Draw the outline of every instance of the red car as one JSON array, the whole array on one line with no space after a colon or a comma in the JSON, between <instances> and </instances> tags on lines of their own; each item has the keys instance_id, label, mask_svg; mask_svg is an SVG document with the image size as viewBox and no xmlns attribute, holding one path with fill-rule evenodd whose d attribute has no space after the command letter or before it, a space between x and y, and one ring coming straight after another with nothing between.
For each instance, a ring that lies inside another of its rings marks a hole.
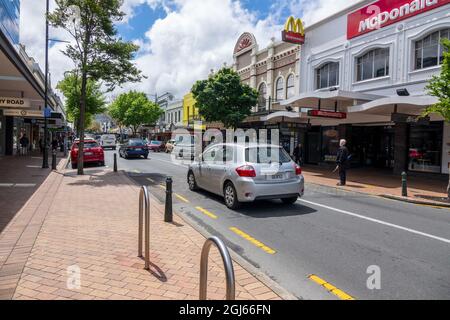
<instances>
[{"instance_id":1,"label":"red car","mask_svg":"<svg viewBox=\"0 0 450 320\"><path fill-rule=\"evenodd\" d=\"M153 140L148 143L147 144L148 150L151 151L157 152L161 152L165 150L165 144L160 141Z\"/></svg>"},{"instance_id":2,"label":"red car","mask_svg":"<svg viewBox=\"0 0 450 320\"><path fill-rule=\"evenodd\" d=\"M97 141L93 140L84 140L84 144L83 163L97 163L102 166L106 165L105 164L104 153L103 148L99 145ZM79 141L76 140L72 146L70 154L71 158L72 169L76 169L77 167L78 151L78 147Z\"/></svg>"}]
</instances>

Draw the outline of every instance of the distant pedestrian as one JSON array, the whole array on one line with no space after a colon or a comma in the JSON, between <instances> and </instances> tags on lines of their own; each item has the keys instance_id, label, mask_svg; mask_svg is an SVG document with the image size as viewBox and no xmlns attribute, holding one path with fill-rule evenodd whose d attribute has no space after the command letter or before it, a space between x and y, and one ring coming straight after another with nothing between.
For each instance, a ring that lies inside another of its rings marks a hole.
<instances>
[{"instance_id":1,"label":"distant pedestrian","mask_svg":"<svg viewBox=\"0 0 450 320\"><path fill-rule=\"evenodd\" d=\"M303 150L302 145L300 142L294 149L293 154L295 162L300 166L304 165L303 164Z\"/></svg>"},{"instance_id":2,"label":"distant pedestrian","mask_svg":"<svg viewBox=\"0 0 450 320\"><path fill-rule=\"evenodd\" d=\"M58 149L58 144L59 144L57 139L55 138L54 138L51 143L52 147L53 152L54 151Z\"/></svg>"},{"instance_id":3,"label":"distant pedestrian","mask_svg":"<svg viewBox=\"0 0 450 320\"><path fill-rule=\"evenodd\" d=\"M25 155L27 152L28 147L29 143L29 139L27 138L25 132L20 139L19 142L21 147L20 152L21 155Z\"/></svg>"},{"instance_id":4,"label":"distant pedestrian","mask_svg":"<svg viewBox=\"0 0 450 320\"><path fill-rule=\"evenodd\" d=\"M346 141L347 140L344 139L340 140L340 147L337 153L337 158L336 160L337 166L335 170L339 172L340 182L336 185L341 186L345 186L346 184L346 171L349 163L349 159L350 159L348 150L346 146Z\"/></svg>"},{"instance_id":5,"label":"distant pedestrian","mask_svg":"<svg viewBox=\"0 0 450 320\"><path fill-rule=\"evenodd\" d=\"M44 150L44 144L43 139L44 138L40 137L39 142L40 153L43 154Z\"/></svg>"}]
</instances>

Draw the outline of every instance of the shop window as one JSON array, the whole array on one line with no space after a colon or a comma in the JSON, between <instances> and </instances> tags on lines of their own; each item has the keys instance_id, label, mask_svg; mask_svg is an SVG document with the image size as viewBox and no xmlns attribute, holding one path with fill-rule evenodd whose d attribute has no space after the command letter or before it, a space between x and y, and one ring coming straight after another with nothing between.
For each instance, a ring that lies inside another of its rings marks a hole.
<instances>
[{"instance_id":1,"label":"shop window","mask_svg":"<svg viewBox=\"0 0 450 320\"><path fill-rule=\"evenodd\" d=\"M411 125L410 130L409 139L410 143L409 148L409 171L431 172L440 173L441 171L442 144L443 138L443 122L431 122L429 126L417 125Z\"/></svg>"},{"instance_id":2,"label":"shop window","mask_svg":"<svg viewBox=\"0 0 450 320\"><path fill-rule=\"evenodd\" d=\"M276 82L276 101L279 101L284 99L284 85L282 77L279 77Z\"/></svg>"},{"instance_id":3,"label":"shop window","mask_svg":"<svg viewBox=\"0 0 450 320\"><path fill-rule=\"evenodd\" d=\"M324 162L336 162L338 149L339 149L339 137L338 128L335 126L331 127L322 127L322 153Z\"/></svg>"},{"instance_id":4,"label":"shop window","mask_svg":"<svg viewBox=\"0 0 450 320\"><path fill-rule=\"evenodd\" d=\"M448 39L450 38L450 28L446 28L448 29L439 30L430 34L423 38L415 42L415 70L436 66L442 64L443 60L443 56L444 48L441 43L441 40L445 38Z\"/></svg>"},{"instance_id":5,"label":"shop window","mask_svg":"<svg viewBox=\"0 0 450 320\"><path fill-rule=\"evenodd\" d=\"M361 56L357 58L357 81L361 81L380 77L389 76L389 49L385 49L376 49L368 52Z\"/></svg>"},{"instance_id":6,"label":"shop window","mask_svg":"<svg viewBox=\"0 0 450 320\"><path fill-rule=\"evenodd\" d=\"M292 98L295 94L295 92L294 75L292 74L288 76L287 81L287 99Z\"/></svg>"},{"instance_id":7,"label":"shop window","mask_svg":"<svg viewBox=\"0 0 450 320\"><path fill-rule=\"evenodd\" d=\"M339 85L339 63L335 62L331 63L328 63L324 65L318 69L316 69L316 88L319 89L328 88L330 87Z\"/></svg>"}]
</instances>

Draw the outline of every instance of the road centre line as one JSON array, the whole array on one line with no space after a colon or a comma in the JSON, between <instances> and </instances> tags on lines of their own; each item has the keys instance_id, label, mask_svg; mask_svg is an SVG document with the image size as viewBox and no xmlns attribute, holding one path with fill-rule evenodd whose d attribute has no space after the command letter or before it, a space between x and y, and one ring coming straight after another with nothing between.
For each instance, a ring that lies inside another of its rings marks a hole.
<instances>
[{"instance_id":1,"label":"road centre line","mask_svg":"<svg viewBox=\"0 0 450 320\"><path fill-rule=\"evenodd\" d=\"M209 217L213 219L218 219L218 217L216 215L201 207L197 206L196 209L204 214Z\"/></svg>"},{"instance_id":2,"label":"road centre line","mask_svg":"<svg viewBox=\"0 0 450 320\"><path fill-rule=\"evenodd\" d=\"M332 293L338 297L343 300L355 300L355 298L331 284L327 282L321 278L313 274L307 277L309 278L309 279L324 287L326 290Z\"/></svg>"},{"instance_id":3,"label":"road centre line","mask_svg":"<svg viewBox=\"0 0 450 320\"><path fill-rule=\"evenodd\" d=\"M277 252L271 248L267 246L263 243L257 240L241 230L235 227L230 227L229 230L240 236L248 241L254 245L258 247L267 253L271 254L275 254Z\"/></svg>"},{"instance_id":4,"label":"road centre line","mask_svg":"<svg viewBox=\"0 0 450 320\"><path fill-rule=\"evenodd\" d=\"M443 238L412 229L380 220L368 217L347 211L328 206L314 202L302 199L299 199L298 201L306 203L327 209L355 217L384 225L419 235L450 244L450 239Z\"/></svg>"}]
</instances>

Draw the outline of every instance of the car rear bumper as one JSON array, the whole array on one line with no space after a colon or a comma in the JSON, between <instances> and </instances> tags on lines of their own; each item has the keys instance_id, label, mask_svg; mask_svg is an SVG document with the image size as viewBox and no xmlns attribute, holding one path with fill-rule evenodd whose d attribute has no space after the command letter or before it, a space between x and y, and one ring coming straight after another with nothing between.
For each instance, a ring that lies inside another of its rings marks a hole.
<instances>
[{"instance_id":1,"label":"car rear bumper","mask_svg":"<svg viewBox=\"0 0 450 320\"><path fill-rule=\"evenodd\" d=\"M141 156L145 156L148 155L149 152L147 151L138 151L130 150L126 150L124 151L127 156L131 157L135 156L137 157Z\"/></svg>"},{"instance_id":2,"label":"car rear bumper","mask_svg":"<svg viewBox=\"0 0 450 320\"><path fill-rule=\"evenodd\" d=\"M83 160L84 163L100 162L104 162L104 156L93 156L95 157L90 157L86 158L86 156ZM71 163L77 163L77 160L79 159L75 158L76 159L71 158Z\"/></svg>"},{"instance_id":3,"label":"car rear bumper","mask_svg":"<svg viewBox=\"0 0 450 320\"><path fill-rule=\"evenodd\" d=\"M236 181L235 186L239 201L242 202L251 202L256 200L269 199L274 199L289 198L297 196L303 196L304 192L304 180L303 176L299 176L296 180L292 181L277 183L272 183L266 184L256 183L250 178L240 178Z\"/></svg>"}]
</instances>

